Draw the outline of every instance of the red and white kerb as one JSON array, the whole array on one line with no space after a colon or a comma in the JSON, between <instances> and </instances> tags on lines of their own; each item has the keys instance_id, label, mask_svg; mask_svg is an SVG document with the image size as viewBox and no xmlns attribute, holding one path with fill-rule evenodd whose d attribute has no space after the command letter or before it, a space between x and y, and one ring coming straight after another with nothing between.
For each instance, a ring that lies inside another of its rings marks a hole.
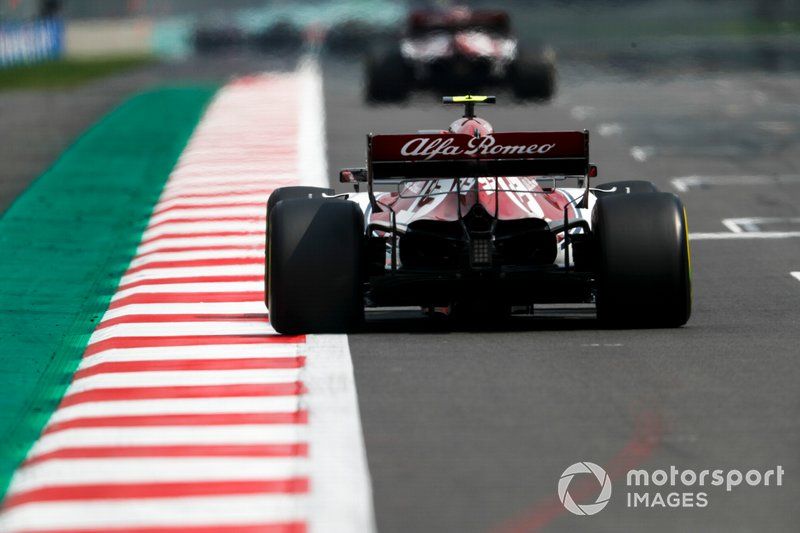
<instances>
[{"instance_id":1,"label":"red and white kerb","mask_svg":"<svg viewBox=\"0 0 800 533\"><path fill-rule=\"evenodd\" d=\"M284 185L325 182L321 81L316 65L306 61L296 72L256 76L237 80L222 89L208 110L171 175L137 251L107 311L92 336L81 363L61 403L13 479L0 516L0 530L50 532L246 532L365 531L373 530L371 499L347 339L343 336L280 336L271 328L263 301L265 202L270 191Z\"/></svg>"}]
</instances>

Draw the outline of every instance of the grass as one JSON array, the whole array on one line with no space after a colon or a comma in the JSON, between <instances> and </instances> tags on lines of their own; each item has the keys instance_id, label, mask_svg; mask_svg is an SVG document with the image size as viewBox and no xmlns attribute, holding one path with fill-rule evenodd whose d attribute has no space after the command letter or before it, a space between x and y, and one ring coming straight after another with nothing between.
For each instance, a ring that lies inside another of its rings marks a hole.
<instances>
[{"instance_id":1,"label":"grass","mask_svg":"<svg viewBox=\"0 0 800 533\"><path fill-rule=\"evenodd\" d=\"M21 462L63 396L97 322L129 264L163 186L216 88L212 87L164 88L144 93L128 100L83 135L0 216L0 384L0 499L16 466Z\"/></svg>"},{"instance_id":2,"label":"grass","mask_svg":"<svg viewBox=\"0 0 800 533\"><path fill-rule=\"evenodd\" d=\"M21 65L0 69L0 91L20 89L43 89L73 87L100 78L149 64L155 60L149 56L123 56L125 57L74 59L64 59L28 65Z\"/></svg>"}]
</instances>

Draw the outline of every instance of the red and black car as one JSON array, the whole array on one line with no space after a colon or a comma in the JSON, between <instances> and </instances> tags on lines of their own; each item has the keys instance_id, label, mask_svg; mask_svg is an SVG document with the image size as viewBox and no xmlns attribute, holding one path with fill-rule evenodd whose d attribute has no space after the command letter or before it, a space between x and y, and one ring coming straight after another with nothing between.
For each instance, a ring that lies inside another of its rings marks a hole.
<instances>
[{"instance_id":1,"label":"red and black car","mask_svg":"<svg viewBox=\"0 0 800 533\"><path fill-rule=\"evenodd\" d=\"M635 326L676 327L685 324L691 313L690 260L685 211L677 195L658 191L650 181L621 181L592 186L597 170L589 161L589 134L585 131L533 132L496 132L490 124L473 113L476 103L493 103L494 97L445 97L447 103L464 103L467 112L445 130L397 135L368 135L366 168L342 170L340 180L357 188L366 183L367 192L335 195L332 189L297 187L278 188L268 200L266 291L271 323L280 333L345 332L360 327L366 307L417 306L428 309L444 308L457 314L499 318L543 303L596 304L597 316L603 323L625 327ZM393 192L378 192L378 186L395 186Z\"/></svg>"},{"instance_id":2,"label":"red and black car","mask_svg":"<svg viewBox=\"0 0 800 533\"><path fill-rule=\"evenodd\" d=\"M427 88L442 92L473 93L483 88L501 85L509 86L516 98L523 100L549 100L555 92L556 78L553 50L547 46L525 48L512 33L509 15L503 11L475 11L462 6L443 11L414 11L409 15L405 35L392 45L379 47L369 53L366 63L366 98L373 103L402 101L412 90Z\"/></svg>"}]
</instances>

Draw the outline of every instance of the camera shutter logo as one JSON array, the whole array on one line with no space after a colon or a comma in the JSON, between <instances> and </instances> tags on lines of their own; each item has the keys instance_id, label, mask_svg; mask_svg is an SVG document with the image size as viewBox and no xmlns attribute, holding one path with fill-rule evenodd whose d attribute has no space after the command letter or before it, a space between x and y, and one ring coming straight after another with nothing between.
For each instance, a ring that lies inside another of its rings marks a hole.
<instances>
[{"instance_id":1,"label":"camera shutter logo","mask_svg":"<svg viewBox=\"0 0 800 533\"><path fill-rule=\"evenodd\" d=\"M590 516L596 514L605 508L610 499L612 491L611 481L604 469L595 463L589 462L580 462L569 466L563 473L558 483L558 491L559 499L567 510L576 515ZM586 504L576 504L568 490L573 477L578 474L593 474L602 488L594 503Z\"/></svg>"}]
</instances>

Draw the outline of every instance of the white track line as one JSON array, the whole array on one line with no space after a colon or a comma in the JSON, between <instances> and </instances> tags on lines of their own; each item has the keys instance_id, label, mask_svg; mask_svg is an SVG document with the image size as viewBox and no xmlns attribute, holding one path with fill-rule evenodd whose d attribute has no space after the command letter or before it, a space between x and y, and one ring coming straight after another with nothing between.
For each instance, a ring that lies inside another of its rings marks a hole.
<instances>
[{"instance_id":1,"label":"white track line","mask_svg":"<svg viewBox=\"0 0 800 533\"><path fill-rule=\"evenodd\" d=\"M723 175L711 176L694 175L673 178L669 181L678 192L688 192L693 188L700 188L708 186L758 186L780 184L795 184L800 183L800 175Z\"/></svg>"},{"instance_id":2,"label":"white track line","mask_svg":"<svg viewBox=\"0 0 800 533\"><path fill-rule=\"evenodd\" d=\"M306 397L309 409L309 439L311 459L316 468L311 499L310 531L314 533L333 533L372 532L376 529L372 504L372 492L363 438L351 357L347 337L343 335L314 335L307 338L308 357L304 382L311 392ZM321 73L317 62L305 61L301 68L304 72L303 106L301 111L298 160L299 171L304 184L329 187L325 151L324 111Z\"/></svg>"},{"instance_id":3,"label":"white track line","mask_svg":"<svg viewBox=\"0 0 800 533\"><path fill-rule=\"evenodd\" d=\"M333 532L371 532L375 530L374 516L372 506L372 492L362 434L361 424L351 358L346 335L315 335L309 337L307 344L309 354L319 354L308 358L305 382L312 392L306 397L309 410L309 439L311 458L318 471L314 477L315 489L311 494L313 513L311 517L311 531L316 533Z\"/></svg>"},{"instance_id":4,"label":"white track line","mask_svg":"<svg viewBox=\"0 0 800 533\"><path fill-rule=\"evenodd\" d=\"M792 276L799 281L800 281L800 271L796 272L791 272L790 275Z\"/></svg>"},{"instance_id":5,"label":"white track line","mask_svg":"<svg viewBox=\"0 0 800 533\"><path fill-rule=\"evenodd\" d=\"M726 226L731 231L737 233L744 232L748 232L752 233L761 231L761 226L779 224L800 225L800 217L741 217L739 218L727 218L722 220L722 224Z\"/></svg>"},{"instance_id":6,"label":"white track line","mask_svg":"<svg viewBox=\"0 0 800 533\"><path fill-rule=\"evenodd\" d=\"M768 239L777 239L800 238L800 231L786 232L779 232L742 232L738 233L728 232L696 233L689 233L690 241L711 240L727 240Z\"/></svg>"},{"instance_id":7,"label":"white track line","mask_svg":"<svg viewBox=\"0 0 800 533\"><path fill-rule=\"evenodd\" d=\"M299 148L297 154L298 173L305 185L324 187L329 187L329 178L327 170L324 119L324 99L321 74L319 64L315 61L304 59L301 68L304 73L303 82L301 86L301 98L302 104L300 112Z\"/></svg>"}]
</instances>

